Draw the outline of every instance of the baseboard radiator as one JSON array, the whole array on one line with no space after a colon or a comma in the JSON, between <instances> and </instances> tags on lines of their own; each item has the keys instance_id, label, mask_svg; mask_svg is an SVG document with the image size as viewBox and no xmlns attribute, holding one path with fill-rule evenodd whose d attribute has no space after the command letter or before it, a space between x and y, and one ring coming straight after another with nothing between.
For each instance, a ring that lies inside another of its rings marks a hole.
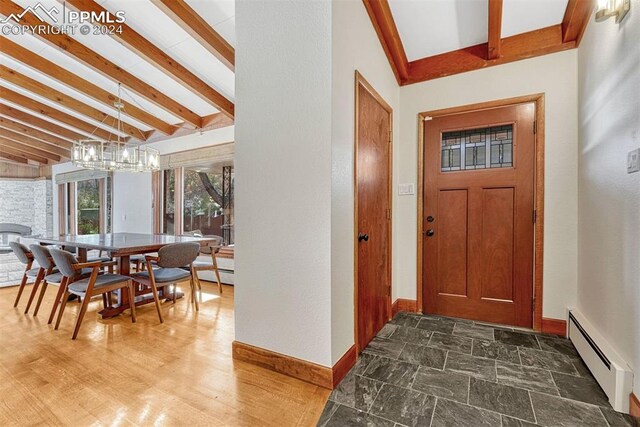
<instances>
[{"instance_id":1,"label":"baseboard radiator","mask_svg":"<svg viewBox=\"0 0 640 427\"><path fill-rule=\"evenodd\" d=\"M568 329L569 338L576 348L579 354L609 399L610 403L616 411L629 413L629 396L632 391L633 373L628 365L599 333L585 318L578 310L569 310Z\"/></svg>"}]
</instances>

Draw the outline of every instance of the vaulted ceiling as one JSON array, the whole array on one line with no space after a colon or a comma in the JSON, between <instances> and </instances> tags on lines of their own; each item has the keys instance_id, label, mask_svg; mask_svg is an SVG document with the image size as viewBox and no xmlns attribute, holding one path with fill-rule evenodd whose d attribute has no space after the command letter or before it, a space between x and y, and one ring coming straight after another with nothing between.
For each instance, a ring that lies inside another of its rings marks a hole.
<instances>
[{"instance_id":1,"label":"vaulted ceiling","mask_svg":"<svg viewBox=\"0 0 640 427\"><path fill-rule=\"evenodd\" d=\"M235 0L13 0L0 0L2 34L0 44L0 159L31 165L51 164L68 159L73 141L90 137L114 140L117 136L130 141L147 143L170 137L233 124L234 110ZM114 24L109 34L94 33L95 29L109 30L109 25L93 27L97 22L89 22L90 33L57 34L47 31L10 34L25 25L44 26L48 31L68 21L72 11L108 13L111 18L123 13L126 22ZM122 129L118 130L114 103L120 93L124 104Z\"/></svg>"},{"instance_id":2,"label":"vaulted ceiling","mask_svg":"<svg viewBox=\"0 0 640 427\"><path fill-rule=\"evenodd\" d=\"M399 84L405 85L574 48L578 46L594 6L594 0L363 0L365 6Z\"/></svg>"}]
</instances>

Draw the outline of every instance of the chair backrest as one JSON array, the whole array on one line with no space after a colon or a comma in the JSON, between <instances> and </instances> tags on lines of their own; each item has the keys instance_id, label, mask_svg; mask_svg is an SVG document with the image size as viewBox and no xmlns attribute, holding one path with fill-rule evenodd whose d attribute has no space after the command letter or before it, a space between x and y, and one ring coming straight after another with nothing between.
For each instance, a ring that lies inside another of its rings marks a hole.
<instances>
[{"instance_id":1,"label":"chair backrest","mask_svg":"<svg viewBox=\"0 0 640 427\"><path fill-rule=\"evenodd\" d=\"M73 266L73 265L78 264L78 260L74 255L67 251L53 248L50 249L50 253L55 263L59 270L64 276L69 277L73 277L77 274Z\"/></svg>"},{"instance_id":2,"label":"chair backrest","mask_svg":"<svg viewBox=\"0 0 640 427\"><path fill-rule=\"evenodd\" d=\"M201 248L201 253L206 254L217 253L220 248L221 247L224 240L223 237L219 236L211 235L207 235L202 237L213 239L213 241L208 244L208 245Z\"/></svg>"},{"instance_id":3,"label":"chair backrest","mask_svg":"<svg viewBox=\"0 0 640 427\"><path fill-rule=\"evenodd\" d=\"M158 266L165 268L176 268L188 266L197 258L200 250L200 244L195 242L187 242L185 243L177 243L168 245L161 248L158 252Z\"/></svg>"},{"instance_id":4,"label":"chair backrest","mask_svg":"<svg viewBox=\"0 0 640 427\"><path fill-rule=\"evenodd\" d=\"M53 268L54 264L51 259L51 255L48 248L44 246L36 244L29 245L29 247L33 255L40 267L46 269Z\"/></svg>"},{"instance_id":5,"label":"chair backrest","mask_svg":"<svg viewBox=\"0 0 640 427\"><path fill-rule=\"evenodd\" d=\"M14 241L10 242L9 241L9 245L20 262L24 264L28 264L30 259L28 255L32 253L27 246L21 243Z\"/></svg>"}]
</instances>

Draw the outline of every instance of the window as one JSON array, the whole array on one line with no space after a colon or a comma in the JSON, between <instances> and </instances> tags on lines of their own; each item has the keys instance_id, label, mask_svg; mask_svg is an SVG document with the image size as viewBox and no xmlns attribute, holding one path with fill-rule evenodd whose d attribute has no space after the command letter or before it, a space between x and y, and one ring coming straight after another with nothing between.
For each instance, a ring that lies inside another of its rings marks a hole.
<instances>
[{"instance_id":1,"label":"window","mask_svg":"<svg viewBox=\"0 0 640 427\"><path fill-rule=\"evenodd\" d=\"M453 171L513 167L513 123L508 125L494 126L490 127L457 131L443 132L441 148L441 171L446 172Z\"/></svg>"},{"instance_id":2,"label":"window","mask_svg":"<svg viewBox=\"0 0 640 427\"><path fill-rule=\"evenodd\" d=\"M168 234L175 234L174 228L175 218L175 170L171 169L172 170L166 170L162 172L163 181L162 186L163 190L162 201L163 199L162 208L162 232Z\"/></svg>"},{"instance_id":3,"label":"window","mask_svg":"<svg viewBox=\"0 0 640 427\"><path fill-rule=\"evenodd\" d=\"M59 184L58 196L59 204L58 212L59 218L59 234L77 234L77 235L111 233L112 209L112 179L110 174L103 178L80 179Z\"/></svg>"},{"instance_id":4,"label":"window","mask_svg":"<svg viewBox=\"0 0 640 427\"><path fill-rule=\"evenodd\" d=\"M205 235L217 235L223 237L225 244L230 245L234 243L233 222L233 167L229 165L218 165L207 167L187 167L162 171L162 208L161 212L163 233L176 234L199 230Z\"/></svg>"},{"instance_id":5,"label":"window","mask_svg":"<svg viewBox=\"0 0 640 427\"><path fill-rule=\"evenodd\" d=\"M77 183L77 234L81 235L88 234L96 234L100 233L100 197L99 182L96 178L91 180L81 181Z\"/></svg>"}]
</instances>

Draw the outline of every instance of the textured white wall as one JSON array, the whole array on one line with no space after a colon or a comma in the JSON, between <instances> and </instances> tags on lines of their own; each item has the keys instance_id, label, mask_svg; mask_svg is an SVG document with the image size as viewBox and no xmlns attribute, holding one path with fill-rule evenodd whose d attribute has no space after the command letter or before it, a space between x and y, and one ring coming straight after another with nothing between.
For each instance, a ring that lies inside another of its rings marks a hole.
<instances>
[{"instance_id":1,"label":"textured white wall","mask_svg":"<svg viewBox=\"0 0 640 427\"><path fill-rule=\"evenodd\" d=\"M564 319L566 307L576 302L577 259L577 52L573 50L521 61L402 87L400 91L401 116L398 173L400 183L417 183L417 116L419 112L539 93L545 93L546 110L545 161L545 197L544 282L543 316ZM416 269L417 195L397 197L397 213L395 235L397 251L395 270L395 280L398 298L416 299Z\"/></svg>"},{"instance_id":2,"label":"textured white wall","mask_svg":"<svg viewBox=\"0 0 640 427\"><path fill-rule=\"evenodd\" d=\"M627 152L640 147L640 9L640 1L633 0L630 13L619 27L611 20L600 23L590 22L579 49L579 129L580 133L579 166L578 308L635 370L634 393L640 396L640 382L638 375L640 368L640 173L626 174Z\"/></svg>"},{"instance_id":3,"label":"textured white wall","mask_svg":"<svg viewBox=\"0 0 640 427\"><path fill-rule=\"evenodd\" d=\"M333 30L332 55L332 184L331 226L332 358L334 364L354 343L354 310L352 302L354 298L354 228L354 117L355 113L354 74L357 69L394 110L394 135L398 135L400 110L399 105L399 88L384 52L362 2L347 0L332 1ZM394 138L395 151L400 138ZM398 172L394 166L394 176Z\"/></svg>"},{"instance_id":4,"label":"textured white wall","mask_svg":"<svg viewBox=\"0 0 640 427\"><path fill-rule=\"evenodd\" d=\"M236 289L235 298L236 340L327 366L331 365L331 55L331 3L323 1L237 1L236 6L236 73L235 222L236 228L235 277Z\"/></svg>"}]
</instances>

